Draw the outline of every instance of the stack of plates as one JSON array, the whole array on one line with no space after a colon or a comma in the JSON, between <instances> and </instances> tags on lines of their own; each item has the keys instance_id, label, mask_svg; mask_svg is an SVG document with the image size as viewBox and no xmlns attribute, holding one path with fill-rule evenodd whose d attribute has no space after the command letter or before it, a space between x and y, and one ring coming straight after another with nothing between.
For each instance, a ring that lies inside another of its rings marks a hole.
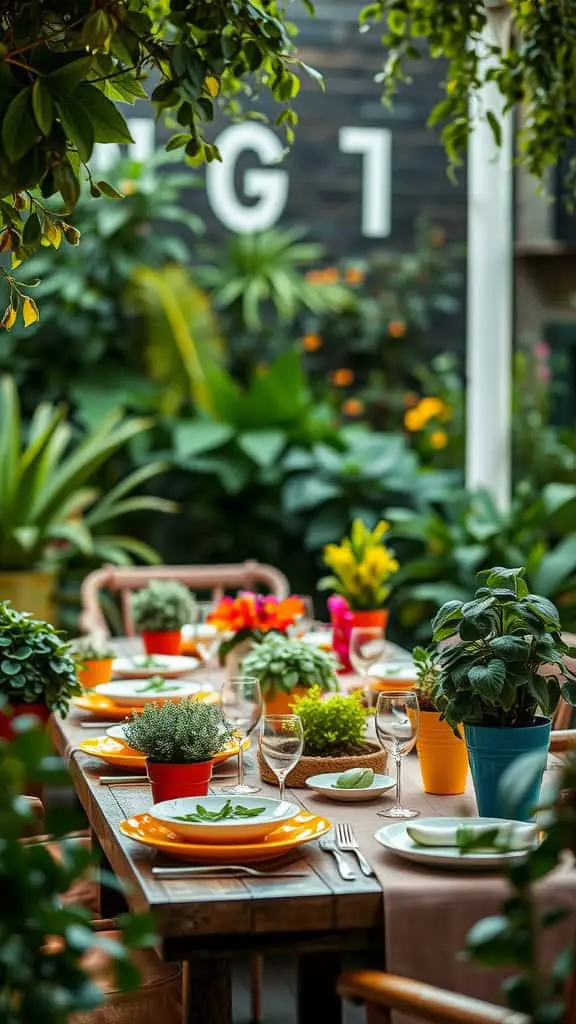
<instances>
[{"instance_id":1,"label":"stack of plates","mask_svg":"<svg viewBox=\"0 0 576 1024\"><path fill-rule=\"evenodd\" d=\"M124 821L119 826L121 833L131 839L182 860L226 864L244 864L277 858L303 844L317 839L329 832L332 826L328 820L301 810L293 803L261 797L229 797L215 796L181 798L154 805L147 814L138 815ZM226 805L236 813L221 820L207 820Z\"/></svg>"},{"instance_id":2,"label":"stack of plates","mask_svg":"<svg viewBox=\"0 0 576 1024\"><path fill-rule=\"evenodd\" d=\"M198 682L182 678L201 664L195 658L164 656L156 656L152 659L143 656L135 659L119 658L113 662L113 672L118 678L113 682L102 684L72 700L72 704L80 710L97 715L104 715L111 720L122 720L135 710L141 710L146 703L155 701L176 700L197 696L209 701L217 701L217 695Z\"/></svg>"}]
</instances>

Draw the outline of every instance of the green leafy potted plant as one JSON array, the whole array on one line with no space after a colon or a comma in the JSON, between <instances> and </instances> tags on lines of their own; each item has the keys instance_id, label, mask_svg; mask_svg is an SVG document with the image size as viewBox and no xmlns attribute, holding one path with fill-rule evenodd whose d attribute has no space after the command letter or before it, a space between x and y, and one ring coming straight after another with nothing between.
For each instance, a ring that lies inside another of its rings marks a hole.
<instances>
[{"instance_id":1,"label":"green leafy potted plant","mask_svg":"<svg viewBox=\"0 0 576 1024\"><path fill-rule=\"evenodd\" d=\"M141 634L145 649L148 654L176 655L180 653L181 645L181 628L192 621L195 605L195 601L189 590L180 582L173 580L151 580L149 584L132 596L132 611L135 625Z\"/></svg>"},{"instance_id":2,"label":"green leafy potted plant","mask_svg":"<svg viewBox=\"0 0 576 1024\"><path fill-rule=\"evenodd\" d=\"M0 739L13 739L12 720L21 714L33 714L45 723L51 711L58 711L65 714L71 697L80 693L76 672L76 666L68 645L50 624L35 620L29 615L13 609L8 602L0 602L0 698L4 698L5 707L0 709Z\"/></svg>"},{"instance_id":3,"label":"green leafy potted plant","mask_svg":"<svg viewBox=\"0 0 576 1024\"><path fill-rule=\"evenodd\" d=\"M107 643L96 638L87 636L78 638L71 645L71 652L76 663L78 680L83 689L90 689L96 686L110 681L112 677L113 662L115 655L114 649Z\"/></svg>"},{"instance_id":4,"label":"green leafy potted plant","mask_svg":"<svg viewBox=\"0 0 576 1024\"><path fill-rule=\"evenodd\" d=\"M149 546L133 538L103 532L115 519L127 513L150 510L175 511L174 503L155 497L130 495L135 488L164 469L163 463L153 463L130 474L102 494L93 485L95 475L121 447L151 426L151 421L141 418L126 418L121 411L111 412L81 440L75 444L75 428L67 419L65 407L42 403L36 408L26 429L23 425L18 393L13 378L5 376L0 383L0 595L21 610L32 612L38 619L54 621L53 593L59 568L74 555L100 562L115 562L125 564L134 556L153 562L157 556Z\"/></svg>"},{"instance_id":5,"label":"green leafy potted plant","mask_svg":"<svg viewBox=\"0 0 576 1024\"><path fill-rule=\"evenodd\" d=\"M141 713L134 713L125 728L126 740L131 748L145 754L148 776L155 802L186 796L202 796L207 794L212 772L212 758L225 747L229 737L219 706L192 699L185 701L171 701L147 704Z\"/></svg>"},{"instance_id":6,"label":"green leafy potted plant","mask_svg":"<svg viewBox=\"0 0 576 1024\"><path fill-rule=\"evenodd\" d=\"M443 605L433 621L433 639L437 645L449 643L438 648L438 678L431 688L431 698L453 730L463 723L480 816L503 817L499 781L504 770L516 758L531 751L541 751L543 767L517 810L518 818L529 818L531 809L537 804L550 737L551 717L561 696L572 706L576 706L576 678L565 661L571 650L562 638L558 613L554 605L545 598L529 592L523 568L509 569L497 567L479 574L486 577L485 585L478 589L472 601L450 601Z\"/></svg>"},{"instance_id":7,"label":"green leafy potted plant","mask_svg":"<svg viewBox=\"0 0 576 1024\"><path fill-rule=\"evenodd\" d=\"M269 633L244 659L241 666L242 672L255 677L260 681L267 714L284 714L291 713L294 699L304 695L314 685L324 692L337 690L336 660L331 654L297 639L292 639L276 633Z\"/></svg>"},{"instance_id":8,"label":"green leafy potted plant","mask_svg":"<svg viewBox=\"0 0 576 1024\"><path fill-rule=\"evenodd\" d=\"M439 666L437 653L427 651L420 647L415 647L412 653L417 672L419 690L420 726L416 744L424 789L426 793L441 795L459 795L465 793L468 771L468 753L459 724L457 734L442 716L433 701L432 694L438 683Z\"/></svg>"},{"instance_id":9,"label":"green leafy potted plant","mask_svg":"<svg viewBox=\"0 0 576 1024\"><path fill-rule=\"evenodd\" d=\"M334 772L340 773L355 767L372 768L375 773L385 773L387 755L377 744L366 738L366 729L369 712L363 705L361 695L357 693L348 696L337 694L326 696L318 686L312 686L305 695L294 700L293 712L301 718L304 736L303 756L287 777L286 784L295 788L304 786L307 778L319 773ZM277 784L277 780L259 752L258 754L260 775L264 781Z\"/></svg>"}]
</instances>

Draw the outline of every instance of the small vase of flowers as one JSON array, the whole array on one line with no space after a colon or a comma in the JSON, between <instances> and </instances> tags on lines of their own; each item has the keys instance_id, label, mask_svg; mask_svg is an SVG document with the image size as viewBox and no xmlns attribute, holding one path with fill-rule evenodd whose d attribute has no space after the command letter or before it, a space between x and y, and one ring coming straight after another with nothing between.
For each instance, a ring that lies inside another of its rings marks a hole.
<instances>
[{"instance_id":1,"label":"small vase of flowers","mask_svg":"<svg viewBox=\"0 0 576 1024\"><path fill-rule=\"evenodd\" d=\"M295 595L282 600L275 597L246 592L235 597L223 597L206 621L215 626L222 634L222 640L219 647L220 664L224 665L229 676L238 674L240 664L255 644L270 632L285 634L305 613L303 602Z\"/></svg>"},{"instance_id":2,"label":"small vase of flowers","mask_svg":"<svg viewBox=\"0 0 576 1024\"><path fill-rule=\"evenodd\" d=\"M325 564L332 570L332 574L320 580L318 588L334 592L329 604L334 627L334 649L346 670L351 671L349 656L349 641L351 630L355 627L380 627L384 633L388 619L388 611L383 606L390 592L389 580L400 568L392 550L388 548L383 539L390 527L386 521L380 521L372 531L360 518L353 522L350 537L345 537L339 545L331 544L325 547L323 554Z\"/></svg>"}]
</instances>

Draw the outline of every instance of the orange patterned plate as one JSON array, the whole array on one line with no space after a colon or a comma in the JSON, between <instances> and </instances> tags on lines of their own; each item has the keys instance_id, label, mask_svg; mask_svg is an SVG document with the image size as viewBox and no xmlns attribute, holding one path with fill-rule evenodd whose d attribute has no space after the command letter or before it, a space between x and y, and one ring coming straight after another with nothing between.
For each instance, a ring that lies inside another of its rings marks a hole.
<instances>
[{"instance_id":1,"label":"orange patterned plate","mask_svg":"<svg viewBox=\"0 0 576 1024\"><path fill-rule=\"evenodd\" d=\"M87 754L98 758L112 765L140 771L145 769L145 758L139 753L133 750L125 743L112 737L103 736L87 739L80 743L78 749ZM213 762L214 766L219 765L238 753L238 744L230 744L223 751L216 755ZM246 738L243 742L243 749L247 750L250 745L250 740Z\"/></svg>"},{"instance_id":2,"label":"orange patterned plate","mask_svg":"<svg viewBox=\"0 0 576 1024\"><path fill-rule=\"evenodd\" d=\"M107 719L121 721L130 716L133 711L142 711L142 706L134 707L124 706L120 707L108 698L94 693L86 693L80 697L72 698L71 702L72 706L86 712L96 715L105 715ZM206 691L194 695L195 699L200 699L208 703L216 703L219 699L219 695L212 691Z\"/></svg>"},{"instance_id":3,"label":"orange patterned plate","mask_svg":"<svg viewBox=\"0 0 576 1024\"><path fill-rule=\"evenodd\" d=\"M184 861L218 863L245 864L277 858L301 845L318 839L330 831L332 827L331 822L325 818L303 811L273 831L262 842L228 845L184 842L166 827L146 814L137 815L120 823L119 828L123 835L135 841L157 849L166 854Z\"/></svg>"}]
</instances>

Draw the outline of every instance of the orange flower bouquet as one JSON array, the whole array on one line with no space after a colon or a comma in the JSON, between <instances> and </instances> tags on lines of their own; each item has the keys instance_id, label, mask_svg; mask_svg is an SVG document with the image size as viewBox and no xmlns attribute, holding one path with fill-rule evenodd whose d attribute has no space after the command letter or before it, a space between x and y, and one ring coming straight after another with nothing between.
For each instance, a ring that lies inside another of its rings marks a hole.
<instances>
[{"instance_id":1,"label":"orange flower bouquet","mask_svg":"<svg viewBox=\"0 0 576 1024\"><path fill-rule=\"evenodd\" d=\"M225 637L220 646L219 653L221 664L234 647L246 640L258 641L268 632L286 633L289 627L305 614L304 604L300 598L294 595L282 600L272 596L255 594L251 592L243 592L235 598L227 596L221 599L216 608L207 619L207 623L215 626Z\"/></svg>"}]
</instances>

